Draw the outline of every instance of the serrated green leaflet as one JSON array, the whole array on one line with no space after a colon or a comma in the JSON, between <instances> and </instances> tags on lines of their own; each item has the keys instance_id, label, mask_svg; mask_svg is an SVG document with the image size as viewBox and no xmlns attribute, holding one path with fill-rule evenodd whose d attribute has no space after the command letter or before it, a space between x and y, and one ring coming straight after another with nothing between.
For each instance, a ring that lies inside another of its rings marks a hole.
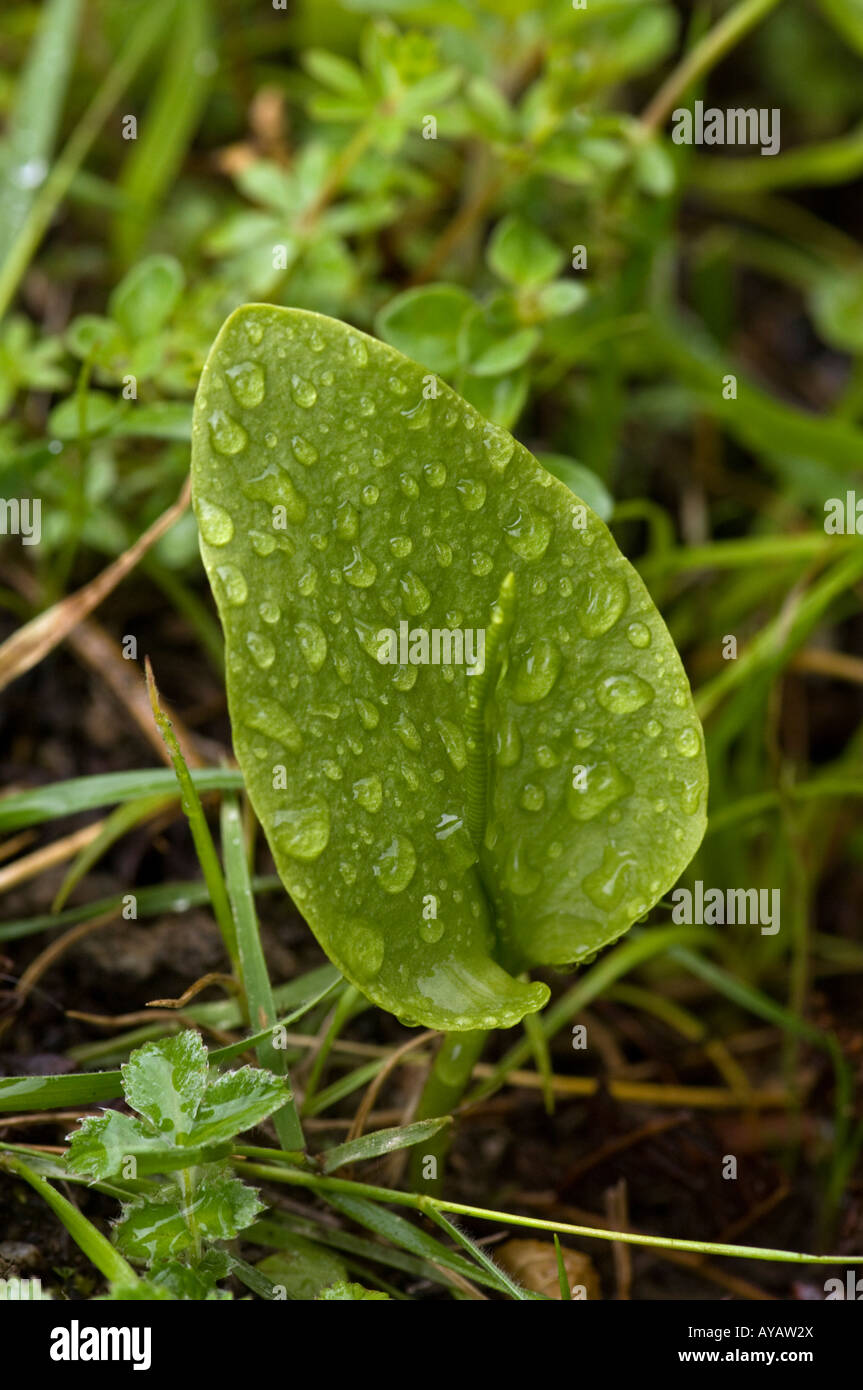
<instances>
[{"instance_id":1,"label":"serrated green leaflet","mask_svg":"<svg viewBox=\"0 0 863 1390\"><path fill-rule=\"evenodd\" d=\"M451 1031L510 1026L546 1002L547 988L514 977L531 965L581 962L618 937L672 885L700 842L705 822L706 772L701 731L679 656L645 588L598 518L512 438L401 353L339 322L302 311L252 304L236 311L220 331L200 381L193 430L193 487L202 551L226 635L229 703L235 749L282 879L332 961L372 1000L407 1020Z\"/></svg>"}]
</instances>

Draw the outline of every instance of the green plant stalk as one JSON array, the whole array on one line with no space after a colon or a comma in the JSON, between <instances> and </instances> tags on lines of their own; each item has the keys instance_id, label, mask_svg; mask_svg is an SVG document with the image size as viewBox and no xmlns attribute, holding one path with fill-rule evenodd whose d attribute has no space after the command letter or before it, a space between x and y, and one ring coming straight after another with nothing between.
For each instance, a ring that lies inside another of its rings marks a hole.
<instances>
[{"instance_id":1,"label":"green plant stalk","mask_svg":"<svg viewBox=\"0 0 863 1390\"><path fill-rule=\"evenodd\" d=\"M135 1285L140 1282L135 1271L102 1233L65 1197L58 1192L42 1177L19 1158L7 1154L0 1161L1 1166L30 1184L57 1216L82 1251L100 1271L109 1282Z\"/></svg>"},{"instance_id":2,"label":"green plant stalk","mask_svg":"<svg viewBox=\"0 0 863 1390\"><path fill-rule=\"evenodd\" d=\"M645 110L641 119L642 139L653 134L672 110L680 97L700 78L709 71L753 28L778 6L781 0L741 0L697 43L668 77Z\"/></svg>"},{"instance_id":3,"label":"green plant stalk","mask_svg":"<svg viewBox=\"0 0 863 1390\"><path fill-rule=\"evenodd\" d=\"M699 1254L763 1260L800 1264L863 1264L863 1255L814 1255L770 1248L738 1246L719 1242L707 1242L590 1227L520 1215L448 1201L432 1196L396 1190L342 1179L323 1177L293 1168L251 1163L240 1160L237 1166L244 1175L304 1188L324 1194L328 1192L369 1199L373 1202L405 1206L430 1216L433 1211L464 1216L505 1226L513 1226L654 1248L686 1251Z\"/></svg>"},{"instance_id":4,"label":"green plant stalk","mask_svg":"<svg viewBox=\"0 0 863 1390\"><path fill-rule=\"evenodd\" d=\"M157 690L148 658L146 662L147 686L154 717L167 748L180 786L183 808L187 816L198 859L207 885L214 915L218 923L236 980L242 980L242 968L239 955L236 926L216 850L203 810L199 795L190 774L172 726L160 707Z\"/></svg>"},{"instance_id":5,"label":"green plant stalk","mask_svg":"<svg viewBox=\"0 0 863 1390\"><path fill-rule=\"evenodd\" d=\"M262 945L247 861L241 814L235 797L226 797L222 803L221 818L222 845L229 896L235 922L242 983L251 1027L272 1028L276 1021L275 1005ZM282 1147L286 1150L304 1149L305 1145L302 1129L292 1097L272 1118ZM256 1051L259 1064L289 1079L285 1050L275 1048L271 1037L259 1043Z\"/></svg>"},{"instance_id":6,"label":"green plant stalk","mask_svg":"<svg viewBox=\"0 0 863 1390\"><path fill-rule=\"evenodd\" d=\"M450 1114L459 1102L468 1084L473 1068L480 1056L488 1036L488 1031L479 1030L468 1032L446 1034L427 1078L414 1118L418 1120ZM442 1190L444 1165L452 1137L451 1127L447 1127L434 1136L423 1148L422 1152L414 1150L411 1157L410 1172L412 1185L418 1190L437 1195ZM423 1177L423 1167L428 1159L433 1159L431 1178Z\"/></svg>"},{"instance_id":7,"label":"green plant stalk","mask_svg":"<svg viewBox=\"0 0 863 1390\"><path fill-rule=\"evenodd\" d=\"M106 119L147 57L166 21L169 5L164 3L143 9L117 62L108 73L64 148L60 157L31 205L29 212L0 269L0 320L4 317L20 282L56 210L62 201Z\"/></svg>"}]
</instances>

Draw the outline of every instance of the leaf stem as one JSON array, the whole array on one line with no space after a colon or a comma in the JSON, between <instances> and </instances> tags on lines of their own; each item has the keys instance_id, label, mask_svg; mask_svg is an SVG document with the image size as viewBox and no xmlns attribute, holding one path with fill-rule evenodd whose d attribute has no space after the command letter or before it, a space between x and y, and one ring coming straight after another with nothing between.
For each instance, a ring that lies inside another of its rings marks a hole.
<instances>
[{"instance_id":1,"label":"leaf stem","mask_svg":"<svg viewBox=\"0 0 863 1390\"><path fill-rule=\"evenodd\" d=\"M323 1177L296 1169L240 1161L239 1167L244 1175L319 1191L364 1198L377 1202L405 1206L429 1215L434 1211L445 1212L500 1224L649 1247L691 1252L701 1254L765 1260L799 1264L863 1264L863 1255L815 1255L771 1248L739 1246L718 1242L701 1242L689 1239L647 1235L572 1224L447 1201L434 1196L391 1189L344 1179Z\"/></svg>"},{"instance_id":2,"label":"leaf stem","mask_svg":"<svg viewBox=\"0 0 863 1390\"><path fill-rule=\"evenodd\" d=\"M688 88L713 67L754 27L776 7L782 0L740 0L690 51L672 72L655 95L642 115L640 124L642 137L648 137L656 131Z\"/></svg>"},{"instance_id":3,"label":"leaf stem","mask_svg":"<svg viewBox=\"0 0 863 1390\"><path fill-rule=\"evenodd\" d=\"M450 1114L462 1097L488 1036L485 1030L446 1034L427 1078L414 1118L418 1120ZM443 1168L452 1137L451 1127L447 1127L436 1134L420 1151L414 1150L411 1157L411 1181L417 1189L436 1194L443 1189ZM431 1176L426 1176L424 1171L431 1158Z\"/></svg>"}]
</instances>

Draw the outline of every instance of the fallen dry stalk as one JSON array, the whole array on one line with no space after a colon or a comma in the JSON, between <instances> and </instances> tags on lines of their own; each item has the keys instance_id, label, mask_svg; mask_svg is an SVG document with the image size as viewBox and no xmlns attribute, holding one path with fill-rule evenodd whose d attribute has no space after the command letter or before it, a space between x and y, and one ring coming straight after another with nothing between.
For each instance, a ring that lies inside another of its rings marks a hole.
<instances>
[{"instance_id":1,"label":"fallen dry stalk","mask_svg":"<svg viewBox=\"0 0 863 1390\"><path fill-rule=\"evenodd\" d=\"M176 502L159 517L134 544L91 581L75 593L66 597L19 629L0 648L0 690L37 664L98 606L135 567L146 552L175 524L189 506L191 481L187 479Z\"/></svg>"}]
</instances>

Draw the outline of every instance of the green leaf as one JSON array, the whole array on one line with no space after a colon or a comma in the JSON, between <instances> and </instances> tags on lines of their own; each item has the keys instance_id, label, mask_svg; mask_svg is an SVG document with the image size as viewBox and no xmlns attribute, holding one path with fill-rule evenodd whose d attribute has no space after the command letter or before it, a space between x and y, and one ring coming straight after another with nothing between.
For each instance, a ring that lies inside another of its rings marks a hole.
<instances>
[{"instance_id":1,"label":"green leaf","mask_svg":"<svg viewBox=\"0 0 863 1390\"><path fill-rule=\"evenodd\" d=\"M334 1284L317 1295L317 1301L371 1301L390 1300L390 1296L383 1292L370 1290L354 1282L347 1282L341 1281Z\"/></svg>"},{"instance_id":2,"label":"green leaf","mask_svg":"<svg viewBox=\"0 0 863 1390\"><path fill-rule=\"evenodd\" d=\"M419 1121L409 1125L377 1131L333 1147L325 1151L322 1156L325 1173L329 1173L349 1163L368 1159L424 1142L452 1121L451 1115L438 1118Z\"/></svg>"},{"instance_id":3,"label":"green leaf","mask_svg":"<svg viewBox=\"0 0 863 1390\"><path fill-rule=\"evenodd\" d=\"M591 509L604 521L610 521L614 508L614 499L598 476L585 466L567 456L555 453L541 452L537 456L542 465L569 488L577 496L584 500Z\"/></svg>"},{"instance_id":4,"label":"green leaf","mask_svg":"<svg viewBox=\"0 0 863 1390\"><path fill-rule=\"evenodd\" d=\"M208 1070L208 1055L200 1035L195 1030L187 1030L175 1036L137 1049L121 1069L126 1102L150 1123L158 1134L168 1137L174 1143L187 1143L207 1084Z\"/></svg>"},{"instance_id":5,"label":"green leaf","mask_svg":"<svg viewBox=\"0 0 863 1390\"><path fill-rule=\"evenodd\" d=\"M102 391L88 391L72 396L61 402L51 411L48 423L48 432L60 440L76 440L84 434L91 435L101 434L118 422L127 407L125 403Z\"/></svg>"},{"instance_id":6,"label":"green leaf","mask_svg":"<svg viewBox=\"0 0 863 1390\"><path fill-rule=\"evenodd\" d=\"M112 293L109 303L110 315L123 329L130 340L136 341L159 332L171 316L182 292L185 279L182 268L175 258L165 255L153 255L138 262L119 283Z\"/></svg>"},{"instance_id":7,"label":"green leaf","mask_svg":"<svg viewBox=\"0 0 863 1390\"><path fill-rule=\"evenodd\" d=\"M166 1184L150 1197L124 1207L123 1215L115 1228L118 1248L131 1259L157 1260L173 1258L194 1247L196 1231L199 1239L211 1241L232 1239L255 1219L264 1206L255 1191L240 1180L208 1168L189 1201L181 1201L178 1187L172 1183Z\"/></svg>"},{"instance_id":8,"label":"green leaf","mask_svg":"<svg viewBox=\"0 0 863 1390\"><path fill-rule=\"evenodd\" d=\"M588 298L587 288L578 282L570 280L557 280L540 288L536 294L536 303L541 317L545 319L565 316L580 308Z\"/></svg>"},{"instance_id":9,"label":"green leaf","mask_svg":"<svg viewBox=\"0 0 863 1390\"><path fill-rule=\"evenodd\" d=\"M816 327L827 343L841 351L859 354L863 351L863 271L854 270L834 271L822 275L817 282L811 297L812 311Z\"/></svg>"},{"instance_id":10,"label":"green leaf","mask_svg":"<svg viewBox=\"0 0 863 1390\"><path fill-rule=\"evenodd\" d=\"M540 341L540 330L534 326L524 327L514 321L513 306L493 303L485 308L478 309L464 320L459 336L459 356L468 364L470 372L478 376L497 376L514 371L524 365Z\"/></svg>"},{"instance_id":11,"label":"green leaf","mask_svg":"<svg viewBox=\"0 0 863 1390\"><path fill-rule=\"evenodd\" d=\"M286 1238L284 1248L277 1253L263 1258L256 1266L273 1284L283 1286L289 1298L306 1301L315 1299L322 1290L339 1281L347 1280L348 1272L343 1260L335 1253L299 1235L292 1234Z\"/></svg>"},{"instance_id":12,"label":"green leaf","mask_svg":"<svg viewBox=\"0 0 863 1390\"><path fill-rule=\"evenodd\" d=\"M212 1247L190 1265L175 1259L160 1260L155 1262L151 1269L151 1283L159 1292L157 1296L199 1301L226 1300L231 1297L229 1293L215 1288L216 1284L230 1274L234 1260L226 1251Z\"/></svg>"},{"instance_id":13,"label":"green leaf","mask_svg":"<svg viewBox=\"0 0 863 1390\"><path fill-rule=\"evenodd\" d=\"M459 330L465 317L475 309L474 301L468 292L455 285L438 284L406 291L394 297L379 314L376 321L377 333L400 351L422 363L433 372L449 373L457 366Z\"/></svg>"},{"instance_id":14,"label":"green leaf","mask_svg":"<svg viewBox=\"0 0 863 1390\"><path fill-rule=\"evenodd\" d=\"M197 1146L219 1144L254 1126L285 1104L291 1093L285 1080L266 1071L246 1066L235 1071L225 1073L209 1085L198 1109L189 1142Z\"/></svg>"},{"instance_id":15,"label":"green leaf","mask_svg":"<svg viewBox=\"0 0 863 1390\"><path fill-rule=\"evenodd\" d=\"M488 261L492 270L505 281L524 288L539 286L553 279L560 271L565 261L564 252L534 226L522 218L512 215L503 219L494 230L488 248Z\"/></svg>"},{"instance_id":16,"label":"green leaf","mask_svg":"<svg viewBox=\"0 0 863 1390\"><path fill-rule=\"evenodd\" d=\"M145 1128L139 1120L116 1111L108 1111L101 1116L85 1118L70 1137L70 1147L65 1158L70 1170L98 1180L122 1174L124 1163L127 1158L164 1152L166 1141Z\"/></svg>"},{"instance_id":17,"label":"green leaf","mask_svg":"<svg viewBox=\"0 0 863 1390\"><path fill-rule=\"evenodd\" d=\"M344 324L298 310L248 305L231 316L217 339L201 379L193 428L193 484L203 555L226 635L229 704L235 750L283 881L332 961L374 1002L414 1022L454 1031L510 1026L546 1002L547 988L515 977L533 964L564 965L584 960L621 935L676 881L704 834L706 773L701 732L680 658L645 588L599 519L507 433L489 423L441 382L427 398L423 368ZM485 673L469 660L481 634L485 642ZM468 638L462 661L445 636ZM414 633L412 651L397 651L400 633ZM415 660L432 654L436 631L439 665Z\"/></svg>"}]
</instances>

